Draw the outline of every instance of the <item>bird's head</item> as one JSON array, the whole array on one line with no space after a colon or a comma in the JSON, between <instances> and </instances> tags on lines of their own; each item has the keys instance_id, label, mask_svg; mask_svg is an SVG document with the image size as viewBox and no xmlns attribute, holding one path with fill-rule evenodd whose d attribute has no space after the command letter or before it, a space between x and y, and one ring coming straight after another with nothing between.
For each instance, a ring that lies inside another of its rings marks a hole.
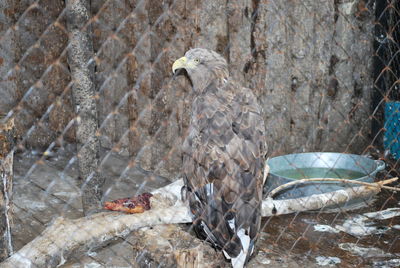
<instances>
[{"instance_id":1,"label":"bird's head","mask_svg":"<svg viewBox=\"0 0 400 268\"><path fill-rule=\"evenodd\" d=\"M206 49L200 48L194 48L186 52L184 57L180 58L173 63L172 70L174 74L178 74L180 69L185 69L193 85L195 91L201 91L207 87L211 83L225 83L229 75L228 66L226 61L221 55L214 51Z\"/></svg>"}]
</instances>

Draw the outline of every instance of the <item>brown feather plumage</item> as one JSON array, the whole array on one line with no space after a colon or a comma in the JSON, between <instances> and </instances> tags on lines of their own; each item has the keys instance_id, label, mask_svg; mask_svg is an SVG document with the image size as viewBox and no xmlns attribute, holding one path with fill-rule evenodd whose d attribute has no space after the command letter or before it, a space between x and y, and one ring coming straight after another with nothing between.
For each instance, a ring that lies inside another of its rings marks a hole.
<instances>
[{"instance_id":1,"label":"brown feather plumage","mask_svg":"<svg viewBox=\"0 0 400 268\"><path fill-rule=\"evenodd\" d=\"M195 226L202 231L205 237L217 247L222 249L232 257L236 257L242 249L242 245L237 233L239 228L247 229L252 243L256 241L260 227L263 175L266 151L265 132L261 109L252 91L239 85L228 76L226 61L214 52L202 49L195 49L185 53L188 59L199 58L201 64L187 70L194 86L194 95L190 125L187 137L183 145L183 172L187 190L187 196L193 216ZM234 218L234 227L228 223Z\"/></svg>"}]
</instances>

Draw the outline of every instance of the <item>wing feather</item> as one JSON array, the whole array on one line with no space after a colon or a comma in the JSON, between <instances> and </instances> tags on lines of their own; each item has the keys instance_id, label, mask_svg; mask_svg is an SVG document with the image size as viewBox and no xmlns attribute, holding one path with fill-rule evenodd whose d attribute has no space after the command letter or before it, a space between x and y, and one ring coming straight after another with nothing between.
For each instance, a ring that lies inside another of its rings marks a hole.
<instances>
[{"instance_id":1,"label":"wing feather","mask_svg":"<svg viewBox=\"0 0 400 268\"><path fill-rule=\"evenodd\" d=\"M262 182L266 149L264 126L260 108L255 97L250 89L238 87L234 82L230 82L223 88L216 88L213 84L201 95L196 97L193 102L191 122L188 135L183 146L183 166L185 181L189 191L188 197L195 224L215 246L223 249L232 258L237 257L243 248L237 232L245 232L250 237L252 246L257 238L257 233L260 227L260 210L262 195Z\"/></svg>"}]
</instances>

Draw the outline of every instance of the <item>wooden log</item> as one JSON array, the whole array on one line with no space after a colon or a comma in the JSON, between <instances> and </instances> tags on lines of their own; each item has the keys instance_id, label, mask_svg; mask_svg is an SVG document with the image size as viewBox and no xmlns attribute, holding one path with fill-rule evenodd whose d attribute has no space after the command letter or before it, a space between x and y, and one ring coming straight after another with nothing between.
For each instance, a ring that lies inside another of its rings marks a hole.
<instances>
[{"instance_id":1,"label":"wooden log","mask_svg":"<svg viewBox=\"0 0 400 268\"><path fill-rule=\"evenodd\" d=\"M12 118L0 124L0 262L13 253L12 239L11 234L12 225L13 221L12 208L13 164L13 148L14 126L14 120Z\"/></svg>"},{"instance_id":2,"label":"wooden log","mask_svg":"<svg viewBox=\"0 0 400 268\"><path fill-rule=\"evenodd\" d=\"M359 187L351 187L331 192L321 194L317 194L301 198L278 200L273 200L272 198L268 198L263 201L262 208L262 215L266 217L268 216L289 214L298 212L314 210L318 210L323 208L327 208L332 206L336 208L346 205L347 202L353 199L358 199L367 200L381 191L381 187L361 186Z\"/></svg>"},{"instance_id":3,"label":"wooden log","mask_svg":"<svg viewBox=\"0 0 400 268\"><path fill-rule=\"evenodd\" d=\"M211 247L211 246L195 237L177 225L162 225L156 226L151 229L140 229L132 234L136 237L132 243L134 252L135 260L139 267L178 267L191 268L214 267L228 267L229 262L226 262L222 254Z\"/></svg>"},{"instance_id":4,"label":"wooden log","mask_svg":"<svg viewBox=\"0 0 400 268\"><path fill-rule=\"evenodd\" d=\"M172 224L190 221L187 207L182 205L173 206L173 209L155 208L140 214L103 213L99 213L86 217L74 220L70 220L60 217L40 235L6 260L0 264L1 268L16 267L55 267L61 264L74 253L79 255L84 252L100 247L109 242L116 237L124 237L134 230L147 226L151 226L168 223Z\"/></svg>"}]
</instances>

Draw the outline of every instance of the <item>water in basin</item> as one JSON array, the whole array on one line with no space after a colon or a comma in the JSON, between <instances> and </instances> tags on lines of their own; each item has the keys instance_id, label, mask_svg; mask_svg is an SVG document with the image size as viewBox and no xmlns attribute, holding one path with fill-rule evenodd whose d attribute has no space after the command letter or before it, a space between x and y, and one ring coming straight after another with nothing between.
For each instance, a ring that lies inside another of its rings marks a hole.
<instances>
[{"instance_id":1,"label":"water in basin","mask_svg":"<svg viewBox=\"0 0 400 268\"><path fill-rule=\"evenodd\" d=\"M299 179L320 178L335 178L352 180L353 179L357 179L366 176L366 174L357 171L345 169L320 168L319 168L298 168L294 169L290 169L286 170L276 171L274 173L279 176L294 179Z\"/></svg>"}]
</instances>

